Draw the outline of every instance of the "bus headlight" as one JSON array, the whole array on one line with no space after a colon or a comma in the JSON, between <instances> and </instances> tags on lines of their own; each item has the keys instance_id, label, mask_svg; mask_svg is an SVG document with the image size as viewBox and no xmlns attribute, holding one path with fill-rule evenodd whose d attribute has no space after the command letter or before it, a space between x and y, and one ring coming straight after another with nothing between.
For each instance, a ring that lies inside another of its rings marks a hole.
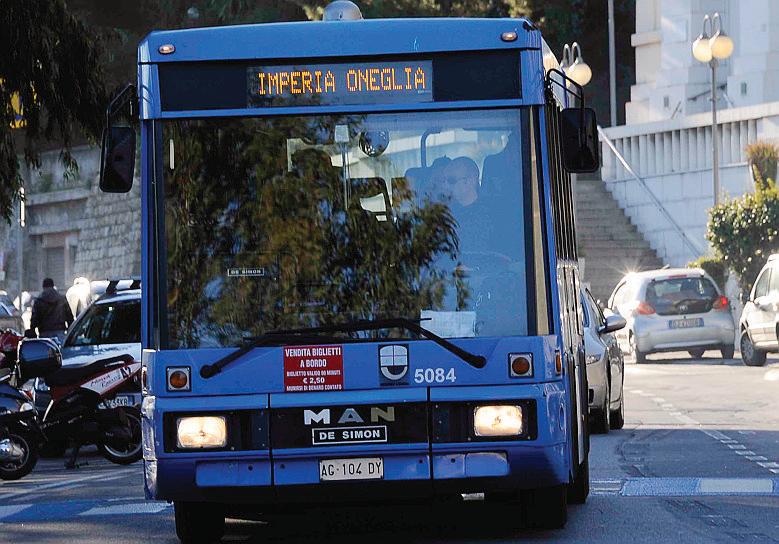
<instances>
[{"instance_id":1,"label":"bus headlight","mask_svg":"<svg viewBox=\"0 0 779 544\"><path fill-rule=\"evenodd\" d=\"M227 442L227 434L225 417L221 416L190 416L177 419L177 447L184 449L218 448L226 446Z\"/></svg>"},{"instance_id":2,"label":"bus headlight","mask_svg":"<svg viewBox=\"0 0 779 544\"><path fill-rule=\"evenodd\" d=\"M477 407L474 411L474 431L475 435L481 437L504 436L512 436L521 435L523 428L523 415L521 406L509 405L489 405Z\"/></svg>"}]
</instances>

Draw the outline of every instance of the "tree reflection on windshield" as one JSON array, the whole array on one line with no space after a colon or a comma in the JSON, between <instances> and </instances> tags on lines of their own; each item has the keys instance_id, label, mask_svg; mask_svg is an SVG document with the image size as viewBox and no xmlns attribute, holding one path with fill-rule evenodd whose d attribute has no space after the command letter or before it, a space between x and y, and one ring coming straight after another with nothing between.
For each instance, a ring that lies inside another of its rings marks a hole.
<instances>
[{"instance_id":1,"label":"tree reflection on windshield","mask_svg":"<svg viewBox=\"0 0 779 544\"><path fill-rule=\"evenodd\" d=\"M513 334L521 334L525 325L521 186L516 168L505 182L515 190L514 231L498 235L488 227L485 206L467 211L456 195L469 182L474 193L482 190L478 164L502 149L517 114L494 113L478 115L452 114L381 115L168 121L164 127L164 150L175 155L165 159L165 218L167 262L168 331L170 347L231 346L269 330L306 327L350 320L395 316L431 319L423 325L449 337L495 334L495 321L507 307L514 320L508 324ZM513 241L502 265L491 264L487 244L494 238ZM421 136L432 121L440 121L443 128L426 142L429 165L421 165ZM497 282L513 286L500 302L486 299L483 285ZM465 165L469 181L454 167Z\"/></svg>"}]
</instances>

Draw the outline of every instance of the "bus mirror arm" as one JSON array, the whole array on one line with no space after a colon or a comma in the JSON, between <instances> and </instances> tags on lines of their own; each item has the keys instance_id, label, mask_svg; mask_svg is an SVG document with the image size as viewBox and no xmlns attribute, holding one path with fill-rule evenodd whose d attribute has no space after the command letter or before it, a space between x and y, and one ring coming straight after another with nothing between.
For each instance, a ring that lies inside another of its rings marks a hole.
<instances>
[{"instance_id":1,"label":"bus mirror arm","mask_svg":"<svg viewBox=\"0 0 779 544\"><path fill-rule=\"evenodd\" d=\"M102 145L100 171L100 188L103 192L116 193L125 193L130 191L133 185L136 145L135 126L138 118L137 103L137 91L135 85L129 84L122 89L111 101L106 109L105 120L102 137ZM117 124L117 121L123 121L127 124Z\"/></svg>"}]
</instances>

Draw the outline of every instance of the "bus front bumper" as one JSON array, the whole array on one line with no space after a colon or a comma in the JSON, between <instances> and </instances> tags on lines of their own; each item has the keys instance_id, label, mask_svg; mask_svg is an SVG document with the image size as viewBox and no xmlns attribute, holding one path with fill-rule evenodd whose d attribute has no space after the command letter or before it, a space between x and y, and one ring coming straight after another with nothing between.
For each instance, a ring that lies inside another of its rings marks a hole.
<instances>
[{"instance_id":1,"label":"bus front bumper","mask_svg":"<svg viewBox=\"0 0 779 544\"><path fill-rule=\"evenodd\" d=\"M569 483L569 458L566 446L565 395L561 384L540 384L536 385L458 388L464 403L492 398L532 400L536 405L533 438L525 440L448 442L436 440L412 444L371 444L242 452L163 453L145 458L146 497L159 500L209 502L228 504L276 505L290 503L318 504L381 501L412 501L462 493L476 493L536 488ZM379 459L382 465L381 478L341 481L322 481L322 462L342 459ZM470 392L477 396L466 396Z\"/></svg>"}]
</instances>

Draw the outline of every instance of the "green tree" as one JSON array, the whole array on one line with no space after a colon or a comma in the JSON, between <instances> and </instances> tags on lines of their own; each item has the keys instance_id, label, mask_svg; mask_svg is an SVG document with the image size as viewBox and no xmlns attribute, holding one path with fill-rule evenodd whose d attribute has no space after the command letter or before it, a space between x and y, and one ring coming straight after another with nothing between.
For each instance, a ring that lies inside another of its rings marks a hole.
<instances>
[{"instance_id":1,"label":"green tree","mask_svg":"<svg viewBox=\"0 0 779 544\"><path fill-rule=\"evenodd\" d=\"M739 283L743 289L749 290L769 255L779 251L779 189L773 185L763 189L758 188L754 194L749 193L739 198L729 200L711 209L709 215L707 237L718 254L727 266L739 275Z\"/></svg>"},{"instance_id":2,"label":"green tree","mask_svg":"<svg viewBox=\"0 0 779 544\"><path fill-rule=\"evenodd\" d=\"M56 141L62 144L62 159L71 168L76 167L68 151L74 135L96 139L100 135L106 95L95 37L67 9L63 0L8 0L0 9L0 79L0 216L10 221L21 184L18 155L23 152L25 163L37 166L41 146L46 142ZM17 128L17 112L11 104L21 101L23 125Z\"/></svg>"}]
</instances>

